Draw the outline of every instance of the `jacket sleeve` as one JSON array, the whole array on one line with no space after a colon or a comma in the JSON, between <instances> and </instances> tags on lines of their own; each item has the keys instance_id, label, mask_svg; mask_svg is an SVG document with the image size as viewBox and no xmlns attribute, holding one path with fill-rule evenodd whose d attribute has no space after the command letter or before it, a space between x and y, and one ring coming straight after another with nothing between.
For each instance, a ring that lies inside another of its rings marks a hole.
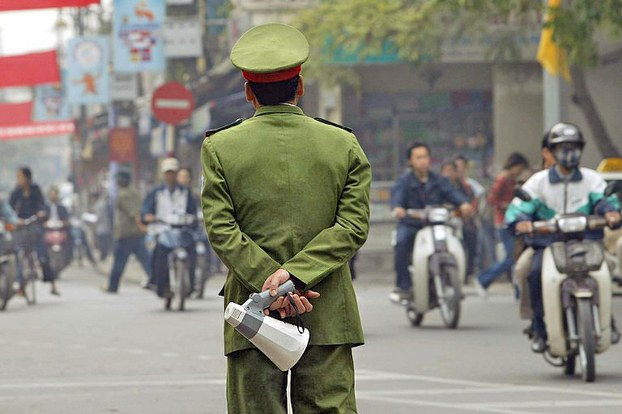
<instances>
[{"instance_id":1,"label":"jacket sleeve","mask_svg":"<svg viewBox=\"0 0 622 414\"><path fill-rule=\"evenodd\" d=\"M140 213L141 215L141 219L143 219L145 215L150 214L156 214L156 210L155 203L157 189L153 189L147 196L142 204Z\"/></svg>"},{"instance_id":2,"label":"jacket sleeve","mask_svg":"<svg viewBox=\"0 0 622 414\"><path fill-rule=\"evenodd\" d=\"M204 180L202 192L202 205L205 228L210 242L215 251L231 271L236 279L247 289L254 292L259 292L267 277L282 266L273 259L245 233L241 229L236 221L233 201L230 195L224 172L212 143L209 138L204 141L201 155Z\"/></svg>"},{"instance_id":3,"label":"jacket sleeve","mask_svg":"<svg viewBox=\"0 0 622 414\"><path fill-rule=\"evenodd\" d=\"M332 226L321 231L299 252L281 267L288 272L302 283L301 289L306 290L311 288L348 261L367 239L369 227L369 195L371 179L371 167L358 142L353 137L353 144L350 150L348 175L337 207L335 221Z\"/></svg>"},{"instance_id":4,"label":"jacket sleeve","mask_svg":"<svg viewBox=\"0 0 622 414\"><path fill-rule=\"evenodd\" d=\"M591 187L589 195L590 203L592 206L592 213L600 215L603 215L608 212L620 210L620 202L616 194L606 197L604 194L607 185L604 179L594 173L594 177L590 179Z\"/></svg>"},{"instance_id":5,"label":"jacket sleeve","mask_svg":"<svg viewBox=\"0 0 622 414\"><path fill-rule=\"evenodd\" d=\"M469 203L469 199L459 191L452 186L448 179L444 177L439 177L439 186L442 197L443 200L455 206L459 206L465 203Z\"/></svg>"},{"instance_id":6,"label":"jacket sleeve","mask_svg":"<svg viewBox=\"0 0 622 414\"><path fill-rule=\"evenodd\" d=\"M392 210L398 207L406 208L405 194L406 188L406 181L403 175L401 178L400 176L391 190L391 208Z\"/></svg>"}]
</instances>

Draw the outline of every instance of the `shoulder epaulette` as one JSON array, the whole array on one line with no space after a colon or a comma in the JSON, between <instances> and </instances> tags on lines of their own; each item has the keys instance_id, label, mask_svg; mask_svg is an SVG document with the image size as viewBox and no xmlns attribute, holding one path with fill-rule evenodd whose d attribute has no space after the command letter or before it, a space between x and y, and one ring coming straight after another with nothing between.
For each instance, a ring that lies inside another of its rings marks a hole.
<instances>
[{"instance_id":1,"label":"shoulder epaulette","mask_svg":"<svg viewBox=\"0 0 622 414\"><path fill-rule=\"evenodd\" d=\"M218 128L212 129L210 129L205 132L205 136L206 138L218 132L225 130L234 126L238 125L243 122L243 118L238 118L237 120L227 125Z\"/></svg>"},{"instance_id":2,"label":"shoulder epaulette","mask_svg":"<svg viewBox=\"0 0 622 414\"><path fill-rule=\"evenodd\" d=\"M351 128L338 124L332 122L322 118L316 117L314 119L322 123L336 127L347 131L348 132L353 132L353 130Z\"/></svg>"}]
</instances>

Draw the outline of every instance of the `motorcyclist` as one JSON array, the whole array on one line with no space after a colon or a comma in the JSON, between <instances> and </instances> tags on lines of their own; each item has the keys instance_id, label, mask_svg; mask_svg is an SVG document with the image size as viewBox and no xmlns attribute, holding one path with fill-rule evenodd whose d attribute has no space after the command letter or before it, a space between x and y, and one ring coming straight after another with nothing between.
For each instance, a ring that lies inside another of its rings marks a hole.
<instances>
[{"instance_id":1,"label":"motorcyclist","mask_svg":"<svg viewBox=\"0 0 622 414\"><path fill-rule=\"evenodd\" d=\"M180 214L196 215L197 205L190 189L177 183L177 172L179 168L179 161L174 158L166 158L161 163L160 169L164 176L164 184L151 191L144 201L141 210L141 217L145 224L155 223L157 226L157 221L168 222L173 215ZM168 255L171 250L157 241L152 256L152 274L149 283L149 287L156 287L157 296L165 297L169 294L168 263ZM191 287L194 283L194 269L190 268L189 274L191 281ZM190 250L188 254L194 254Z\"/></svg>"},{"instance_id":2,"label":"motorcyclist","mask_svg":"<svg viewBox=\"0 0 622 414\"><path fill-rule=\"evenodd\" d=\"M53 186L48 189L48 203L45 208L47 220L52 221L62 221L63 229L67 234L67 238L63 245L63 250L65 253L65 266L71 262L72 250L71 252L72 246L68 229L70 225L69 218L69 213L66 207L61 204L59 198L59 190L57 186Z\"/></svg>"},{"instance_id":3,"label":"motorcyclist","mask_svg":"<svg viewBox=\"0 0 622 414\"><path fill-rule=\"evenodd\" d=\"M514 199L506 213L505 222L519 233L531 233L533 229L532 220L548 220L560 213L573 213L596 214L604 216L610 228L620 224L619 200L614 196L608 198L603 195L606 185L605 181L593 170L579 167L581 155L585 142L583 135L576 125L569 123L558 123L551 128L547 136L547 146L554 156L556 164L547 169L534 174L522 187L531 197L530 201ZM542 257L544 249L554 241L551 237L540 237L532 241L534 252L533 262L529 277L529 289L533 318L532 322L533 334L531 350L542 354L546 349L546 327L543 319L544 315L542 292ZM592 239L602 239L604 233L600 230L587 232L586 237Z\"/></svg>"},{"instance_id":4,"label":"motorcyclist","mask_svg":"<svg viewBox=\"0 0 622 414\"><path fill-rule=\"evenodd\" d=\"M391 205L394 217L398 219L394 252L394 260L396 275L396 287L389 296L392 301L398 303L404 300L412 300L413 296L411 275L409 271L416 234L422 227L421 222L407 215L407 209L421 209L431 205L441 205L447 203L459 206L463 216L468 217L472 215L473 209L468 199L452 186L446 178L430 171L430 149L427 144L415 142L409 147L406 153L406 157L409 163L409 170L400 176L392 189L391 198Z\"/></svg>"}]
</instances>

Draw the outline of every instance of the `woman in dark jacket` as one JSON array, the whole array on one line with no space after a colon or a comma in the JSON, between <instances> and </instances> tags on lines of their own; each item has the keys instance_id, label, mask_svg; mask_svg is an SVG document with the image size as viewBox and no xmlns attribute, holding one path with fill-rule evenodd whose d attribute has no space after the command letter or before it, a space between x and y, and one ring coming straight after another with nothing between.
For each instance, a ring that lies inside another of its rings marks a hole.
<instances>
[{"instance_id":1,"label":"woman in dark jacket","mask_svg":"<svg viewBox=\"0 0 622 414\"><path fill-rule=\"evenodd\" d=\"M10 196L10 204L18 216L18 227L24 220L36 215L41 220L46 219L46 206L44 197L39 186L32 182L32 173L29 167L20 167L16 173L17 186L12 192ZM50 266L47 251L43 241L43 237L37 237L37 244L35 247L43 273L43 282L51 282L51 293L55 295L59 294L56 288L55 281L55 277ZM21 272L21 263L18 267L17 279L19 286L18 294L24 295L24 281ZM42 233L42 229L39 223L37 232ZM23 249L23 246L18 247Z\"/></svg>"}]
</instances>

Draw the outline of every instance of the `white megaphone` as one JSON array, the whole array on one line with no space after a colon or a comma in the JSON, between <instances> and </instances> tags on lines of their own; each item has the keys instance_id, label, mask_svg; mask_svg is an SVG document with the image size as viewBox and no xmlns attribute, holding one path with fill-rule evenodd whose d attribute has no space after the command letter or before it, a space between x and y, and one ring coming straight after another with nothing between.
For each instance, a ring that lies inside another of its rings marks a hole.
<instances>
[{"instance_id":1,"label":"white megaphone","mask_svg":"<svg viewBox=\"0 0 622 414\"><path fill-rule=\"evenodd\" d=\"M282 371L286 371L293 367L301 357L306 348L309 341L309 330L302 327L302 332L298 326L264 315L264 309L268 308L276 299L295 290L294 283L290 280L278 287L277 296L270 296L269 290L259 293L253 293L247 301L241 305L232 302L225 308L224 319L241 334L255 345L261 351Z\"/></svg>"}]
</instances>

